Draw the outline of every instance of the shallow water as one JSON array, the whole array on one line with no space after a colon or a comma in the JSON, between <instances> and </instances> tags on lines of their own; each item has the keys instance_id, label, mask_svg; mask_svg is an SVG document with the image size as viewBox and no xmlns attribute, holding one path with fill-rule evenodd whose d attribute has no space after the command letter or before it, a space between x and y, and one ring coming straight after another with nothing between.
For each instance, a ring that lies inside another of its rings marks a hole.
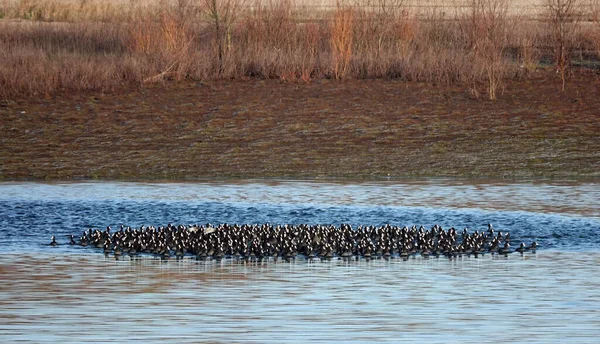
<instances>
[{"instance_id":1,"label":"shallow water","mask_svg":"<svg viewBox=\"0 0 600 344\"><path fill-rule=\"evenodd\" d=\"M0 342L119 342L137 340L148 342L335 342L485 342L594 343L600 334L600 269L600 184L565 182L541 183L507 183L436 180L411 182L352 183L314 182L101 183L0 183L0 338ZM163 225L167 223L327 223L421 225L438 225L484 229L489 221L498 229L510 231L513 241L538 241L541 247L536 254L428 259L420 258L348 262L297 261L245 264L230 260L219 262L197 262L191 259L163 261L149 257L116 261L92 249L64 245L54 248L46 245L52 234L64 243L66 234L78 234L88 227L102 228L108 225Z\"/></svg>"}]
</instances>

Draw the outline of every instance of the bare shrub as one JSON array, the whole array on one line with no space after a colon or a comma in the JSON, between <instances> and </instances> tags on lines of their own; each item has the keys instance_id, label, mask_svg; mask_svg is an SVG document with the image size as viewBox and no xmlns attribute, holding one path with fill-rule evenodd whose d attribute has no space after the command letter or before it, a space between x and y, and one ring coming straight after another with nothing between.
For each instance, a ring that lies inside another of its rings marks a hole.
<instances>
[{"instance_id":1,"label":"bare shrub","mask_svg":"<svg viewBox=\"0 0 600 344\"><path fill-rule=\"evenodd\" d=\"M138 84L144 71L148 69L148 64L141 60L133 59L127 56L128 50L119 38L127 33L122 27L111 24L98 23L94 24L68 24L44 23L0 23L0 96L4 97L53 94L61 90L110 90L122 85Z\"/></svg>"},{"instance_id":2,"label":"bare shrub","mask_svg":"<svg viewBox=\"0 0 600 344\"><path fill-rule=\"evenodd\" d=\"M294 4L290 1L281 1L271 0L265 1L257 0L245 18L244 28L239 30L244 37L247 44L243 47L252 58L265 61L260 64L254 64L253 74L260 74L275 75L282 80L294 81L300 78L300 66L303 62L297 53L306 49L303 39L306 35L301 32L300 21L294 9Z\"/></svg>"},{"instance_id":3,"label":"bare shrub","mask_svg":"<svg viewBox=\"0 0 600 344\"><path fill-rule=\"evenodd\" d=\"M557 7L547 6L546 22L506 14L511 0L469 0L470 7L435 7L411 8L406 0L339 0L334 8L319 9L297 6L292 0L137 0L110 2L99 0L6 0L3 4L0 16L21 19L17 21L0 21L0 91L3 95L42 94L70 90L107 89L118 86L176 79L208 79L263 78L307 83L320 78L344 79L355 78L392 78L448 84L464 84L474 90L485 85L489 98L496 98L506 79L516 76L526 77L538 68L550 45L556 54L557 70L566 78L573 47L578 46L582 56L595 49L600 54L599 0L590 0L587 29L577 36L572 16L548 16ZM575 0L544 0L551 4Z\"/></svg>"},{"instance_id":4,"label":"bare shrub","mask_svg":"<svg viewBox=\"0 0 600 344\"><path fill-rule=\"evenodd\" d=\"M472 0L470 12L467 16L467 21L464 30L466 31L467 43L474 50L476 57L482 61L483 68L486 74L488 95L491 100L497 99L497 91L501 86L506 68L506 64L503 57L507 42L507 36L508 26L507 15L511 0Z\"/></svg>"},{"instance_id":5,"label":"bare shrub","mask_svg":"<svg viewBox=\"0 0 600 344\"><path fill-rule=\"evenodd\" d=\"M541 42L540 26L537 21L533 21L520 17L510 18L510 27L513 29L509 32L512 43L518 48L517 55L518 61L522 76L526 77L533 74L538 67L541 54L540 48Z\"/></svg>"},{"instance_id":6,"label":"bare shrub","mask_svg":"<svg viewBox=\"0 0 600 344\"><path fill-rule=\"evenodd\" d=\"M347 74L352 56L353 34L354 10L342 3L338 2L333 16L333 22L331 28L331 43L333 67L333 75L336 80L343 79Z\"/></svg>"},{"instance_id":7,"label":"bare shrub","mask_svg":"<svg viewBox=\"0 0 600 344\"><path fill-rule=\"evenodd\" d=\"M433 8L422 14L423 18L419 23L419 29L411 47L411 56L407 63L408 74L411 80L418 76L416 80L447 84L458 83L465 83L469 84L481 79L481 69L477 66L474 51L466 44L460 21L448 17L447 13L437 8Z\"/></svg>"},{"instance_id":8,"label":"bare shrub","mask_svg":"<svg viewBox=\"0 0 600 344\"><path fill-rule=\"evenodd\" d=\"M353 7L354 11L355 23L354 28L356 40L356 47L358 51L368 52L372 51L377 55L381 53L390 43L393 43L396 32L398 21L402 16L402 12L404 8L404 0L355 0Z\"/></svg>"},{"instance_id":9,"label":"bare shrub","mask_svg":"<svg viewBox=\"0 0 600 344\"><path fill-rule=\"evenodd\" d=\"M132 52L150 55L160 51L160 46L156 43L159 43L161 38L160 29L153 17L147 16L135 21L129 25L129 34L125 39Z\"/></svg>"},{"instance_id":10,"label":"bare shrub","mask_svg":"<svg viewBox=\"0 0 600 344\"><path fill-rule=\"evenodd\" d=\"M406 9L404 0L355 0L353 5L354 11L354 52L353 65L357 77L366 78L376 78L380 77L397 76L401 74L400 62L408 53L412 39L414 38L415 22Z\"/></svg>"},{"instance_id":11,"label":"bare shrub","mask_svg":"<svg viewBox=\"0 0 600 344\"><path fill-rule=\"evenodd\" d=\"M246 9L247 5L247 0L203 0L202 9L207 17L209 22L213 29L214 44L216 52L216 57L218 62L217 77L222 77L225 69L225 59L231 54L232 48L232 37L234 24Z\"/></svg>"},{"instance_id":12,"label":"bare shrub","mask_svg":"<svg viewBox=\"0 0 600 344\"><path fill-rule=\"evenodd\" d=\"M566 81L571 63L571 56L574 45L574 37L577 26L574 20L574 16L578 0L545 0L545 6L547 18L552 35L555 57L555 62L558 74L560 75L562 83L562 91L564 91L566 86Z\"/></svg>"},{"instance_id":13,"label":"bare shrub","mask_svg":"<svg viewBox=\"0 0 600 344\"><path fill-rule=\"evenodd\" d=\"M318 73L318 62L320 51L319 47L324 35L320 26L314 23L305 24L305 42L308 54L304 55L306 58L303 62L301 72L301 80L307 83Z\"/></svg>"},{"instance_id":14,"label":"bare shrub","mask_svg":"<svg viewBox=\"0 0 600 344\"><path fill-rule=\"evenodd\" d=\"M132 16L128 24L129 34L127 38L127 43L132 54L142 55L144 59L148 59L154 63L159 72L145 77L143 82L155 82L170 79L180 80L191 76L195 66L196 52L196 36L194 23L198 20L198 10L190 0L178 0L172 3L162 3L159 7L147 9L137 9L144 12L140 15Z\"/></svg>"}]
</instances>

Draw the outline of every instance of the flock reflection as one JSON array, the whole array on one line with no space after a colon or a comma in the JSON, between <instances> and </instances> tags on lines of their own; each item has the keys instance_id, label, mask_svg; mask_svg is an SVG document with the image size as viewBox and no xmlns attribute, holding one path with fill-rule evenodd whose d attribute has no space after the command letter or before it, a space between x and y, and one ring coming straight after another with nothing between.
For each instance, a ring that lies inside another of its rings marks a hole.
<instances>
[{"instance_id":1,"label":"flock reflection","mask_svg":"<svg viewBox=\"0 0 600 344\"><path fill-rule=\"evenodd\" d=\"M539 343L564 342L594 342L600 332L597 310L600 305L600 297L596 291L600 286L596 270L600 255L595 253L573 255L551 250L543 250L531 255L488 255L477 258L465 256L452 260L411 257L407 260L309 261L259 263L230 260L214 261L168 260L147 256L117 261L94 254L65 257L58 255L0 257L0 301L3 306L0 310L0 339L5 342L122 342L127 339L148 342L176 341L186 343L209 342L225 343L324 342L412 342L425 340L436 343L468 340L478 342L502 341Z\"/></svg>"}]
</instances>

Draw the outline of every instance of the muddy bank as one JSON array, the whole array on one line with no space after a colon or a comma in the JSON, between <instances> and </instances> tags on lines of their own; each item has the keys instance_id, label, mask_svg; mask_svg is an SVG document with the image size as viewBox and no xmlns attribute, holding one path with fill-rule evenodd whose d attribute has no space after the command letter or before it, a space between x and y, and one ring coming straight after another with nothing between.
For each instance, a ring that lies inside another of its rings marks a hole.
<instances>
[{"instance_id":1,"label":"muddy bank","mask_svg":"<svg viewBox=\"0 0 600 344\"><path fill-rule=\"evenodd\" d=\"M323 81L306 84L253 80L198 83L170 83L108 93L99 92L31 99L4 101L0 107L0 179L5 180L133 179L267 178L280 177L284 178L491 177L524 178L600 178L600 80L595 74L573 75L565 93L559 91L559 79L549 72L541 72L536 78L508 83L497 101L478 99L476 93L464 86L447 86L389 80L372 80L341 82Z\"/></svg>"}]
</instances>

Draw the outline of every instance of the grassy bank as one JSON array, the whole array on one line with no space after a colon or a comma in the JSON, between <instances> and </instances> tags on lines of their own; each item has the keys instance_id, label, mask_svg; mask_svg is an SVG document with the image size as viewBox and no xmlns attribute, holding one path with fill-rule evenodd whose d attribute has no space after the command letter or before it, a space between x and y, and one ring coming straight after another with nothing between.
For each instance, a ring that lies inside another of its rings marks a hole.
<instances>
[{"instance_id":1,"label":"grassy bank","mask_svg":"<svg viewBox=\"0 0 600 344\"><path fill-rule=\"evenodd\" d=\"M302 7L291 1L209 0L145 1L5 0L0 7L0 98L11 99L27 96L40 97L75 91L114 91L123 87L134 87L173 80L185 81L269 79L306 83L316 80L349 80L381 78L464 86L495 99L507 82L530 78L538 67L553 65L562 66L566 79L573 65L596 70L600 54L600 2L596 0L580 2L567 13L560 23L554 22L551 10L541 6L531 13L514 11L516 0L475 0L458 3L456 7L418 6L403 0L362 0L339 2L333 7ZM557 36L556 27L563 29Z\"/></svg>"},{"instance_id":2,"label":"grassy bank","mask_svg":"<svg viewBox=\"0 0 600 344\"><path fill-rule=\"evenodd\" d=\"M559 91L560 81L553 72L539 72L530 80L508 82L499 101L481 101L464 87L389 80L320 81L309 84L275 81L248 81L180 82L109 93L83 93L10 102L0 105L0 179L7 180L138 179L263 178L312 178L317 177L350 178L459 177L540 178L600 178L600 122L598 118L600 81L591 74L574 74L565 92Z\"/></svg>"}]
</instances>

